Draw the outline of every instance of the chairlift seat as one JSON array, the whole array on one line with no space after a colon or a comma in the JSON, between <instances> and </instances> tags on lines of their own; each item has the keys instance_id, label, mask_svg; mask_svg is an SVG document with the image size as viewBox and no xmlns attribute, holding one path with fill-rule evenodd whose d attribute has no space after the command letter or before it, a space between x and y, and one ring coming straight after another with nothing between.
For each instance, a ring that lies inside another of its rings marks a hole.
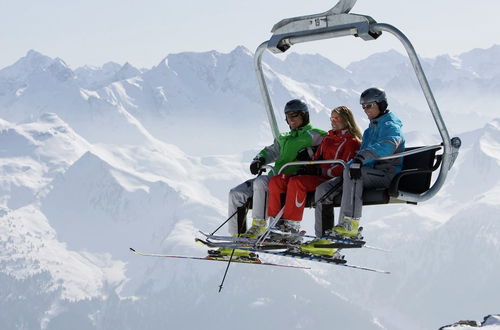
<instances>
[{"instance_id":1,"label":"chairlift seat","mask_svg":"<svg viewBox=\"0 0 500 330\"><path fill-rule=\"evenodd\" d=\"M438 146L436 148L405 156L404 155L402 171L395 176L388 188L381 188L365 189L363 192L363 205L377 205L393 203L406 203L415 205L418 203L404 201L397 199L399 191L420 194L425 192L430 188L432 172L438 169L441 163L442 155L436 155L436 152L442 147ZM306 200L306 207L314 207L314 192L308 192ZM340 207L341 201L341 196L340 194L335 197L334 202L334 207ZM284 205L286 195L282 193L281 197L282 205ZM422 147L409 147L404 151L408 151Z\"/></svg>"}]
</instances>

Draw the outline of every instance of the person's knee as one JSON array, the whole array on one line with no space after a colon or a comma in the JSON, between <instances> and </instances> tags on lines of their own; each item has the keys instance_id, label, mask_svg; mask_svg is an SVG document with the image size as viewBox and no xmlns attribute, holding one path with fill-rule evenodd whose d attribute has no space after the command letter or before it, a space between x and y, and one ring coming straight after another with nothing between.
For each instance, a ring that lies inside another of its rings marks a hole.
<instances>
[{"instance_id":1,"label":"person's knee","mask_svg":"<svg viewBox=\"0 0 500 330\"><path fill-rule=\"evenodd\" d=\"M238 187L235 187L229 190L229 198L230 200L238 197L242 195L242 193L241 189L238 189Z\"/></svg>"},{"instance_id":2,"label":"person's knee","mask_svg":"<svg viewBox=\"0 0 500 330\"><path fill-rule=\"evenodd\" d=\"M343 171L343 177L344 181L350 180L350 175L349 168L350 167L346 166ZM362 166L362 170L363 172L363 168Z\"/></svg>"},{"instance_id":3,"label":"person's knee","mask_svg":"<svg viewBox=\"0 0 500 330\"><path fill-rule=\"evenodd\" d=\"M271 191L272 190L276 190L280 188L280 184L279 180L275 177L272 177L269 181L268 185L268 189Z\"/></svg>"},{"instance_id":4,"label":"person's knee","mask_svg":"<svg viewBox=\"0 0 500 330\"><path fill-rule=\"evenodd\" d=\"M300 188L302 187L301 180L297 177L293 177L289 179L288 185L288 189L293 188Z\"/></svg>"},{"instance_id":5,"label":"person's knee","mask_svg":"<svg viewBox=\"0 0 500 330\"><path fill-rule=\"evenodd\" d=\"M261 177L257 177L253 183L253 186L254 190L257 189L267 189L269 181L268 179L263 176L259 176Z\"/></svg>"},{"instance_id":6,"label":"person's knee","mask_svg":"<svg viewBox=\"0 0 500 330\"><path fill-rule=\"evenodd\" d=\"M329 191L330 188L329 184L322 184L318 186L317 185L315 192L315 201L319 201L317 200L321 198Z\"/></svg>"}]
</instances>

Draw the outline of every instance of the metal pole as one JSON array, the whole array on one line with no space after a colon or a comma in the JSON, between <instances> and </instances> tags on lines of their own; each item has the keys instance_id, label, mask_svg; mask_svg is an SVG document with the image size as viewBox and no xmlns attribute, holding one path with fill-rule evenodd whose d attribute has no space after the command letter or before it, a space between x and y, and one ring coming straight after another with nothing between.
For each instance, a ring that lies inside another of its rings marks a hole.
<instances>
[{"instance_id":1,"label":"metal pole","mask_svg":"<svg viewBox=\"0 0 500 330\"><path fill-rule=\"evenodd\" d=\"M279 136L279 131L273 108L271 100L265 79L262 64L262 57L264 52L267 48L268 41L265 41L258 47L255 53L254 60L254 68L256 73L259 86L266 110L268 118L274 138L277 139Z\"/></svg>"},{"instance_id":2,"label":"metal pole","mask_svg":"<svg viewBox=\"0 0 500 330\"><path fill-rule=\"evenodd\" d=\"M427 191L421 194L401 193L399 197L404 200L418 202L427 200L434 196L440 189L444 183L448 172L454 160L453 154L459 149L452 145L446 126L443 120L427 79L421 65L415 50L408 38L398 29L391 25L383 23L376 23L371 26L374 31L379 32L388 32L394 35L403 45L410 59L418 80L428 104L443 141L443 157L440 172L433 186Z\"/></svg>"}]
</instances>

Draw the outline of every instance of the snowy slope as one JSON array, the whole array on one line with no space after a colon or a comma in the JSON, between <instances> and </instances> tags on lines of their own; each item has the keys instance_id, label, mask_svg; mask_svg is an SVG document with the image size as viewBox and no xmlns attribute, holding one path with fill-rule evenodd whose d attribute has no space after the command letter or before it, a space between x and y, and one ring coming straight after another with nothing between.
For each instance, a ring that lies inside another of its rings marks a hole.
<instances>
[{"instance_id":1,"label":"snowy slope","mask_svg":"<svg viewBox=\"0 0 500 330\"><path fill-rule=\"evenodd\" d=\"M33 202L38 194L43 193L43 188L59 174L63 172L89 148L89 143L76 134L70 127L54 114L45 114L35 121L16 125L0 119L0 140L2 144L0 151L1 188L0 193L0 207L14 209Z\"/></svg>"}]
</instances>

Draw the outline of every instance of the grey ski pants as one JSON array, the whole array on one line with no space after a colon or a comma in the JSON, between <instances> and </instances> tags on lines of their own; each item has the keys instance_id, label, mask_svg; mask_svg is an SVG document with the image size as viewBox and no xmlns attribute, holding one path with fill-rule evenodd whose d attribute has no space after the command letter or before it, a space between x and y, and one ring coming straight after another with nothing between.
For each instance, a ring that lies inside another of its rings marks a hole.
<instances>
[{"instance_id":1,"label":"grey ski pants","mask_svg":"<svg viewBox=\"0 0 500 330\"><path fill-rule=\"evenodd\" d=\"M248 208L244 206L250 197L253 197L252 206L252 218L257 219L266 219L267 207L267 195L268 185L270 178L268 175L261 175L253 179L248 180L241 184L231 189L229 193L228 204L228 217L236 213L229 221L229 234L233 235L247 231L246 230L246 217Z\"/></svg>"},{"instance_id":2,"label":"grey ski pants","mask_svg":"<svg viewBox=\"0 0 500 330\"><path fill-rule=\"evenodd\" d=\"M395 174L388 174L381 170L365 167L361 168L362 174L360 179L354 180L350 178L348 166L343 170L343 178L337 177L323 183L316 188L315 195L315 234L318 238L323 235L325 230L331 229L334 224L334 216L333 203L334 199L338 194L342 193L341 207L339 215L339 220L344 216L356 218L361 218L363 202L362 197L364 188L388 188Z\"/></svg>"}]
</instances>

